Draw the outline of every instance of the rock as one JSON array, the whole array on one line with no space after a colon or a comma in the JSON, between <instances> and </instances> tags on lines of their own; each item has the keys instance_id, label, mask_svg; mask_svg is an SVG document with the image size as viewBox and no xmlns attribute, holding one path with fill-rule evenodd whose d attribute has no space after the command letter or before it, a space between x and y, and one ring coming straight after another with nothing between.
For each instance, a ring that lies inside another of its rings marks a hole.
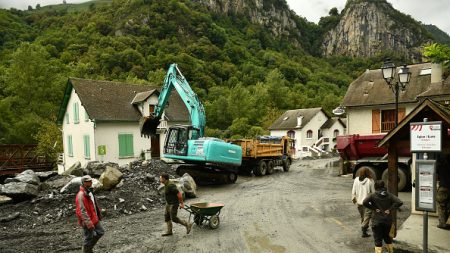
<instances>
[{"instance_id":1,"label":"rock","mask_svg":"<svg viewBox=\"0 0 450 253\"><path fill-rule=\"evenodd\" d=\"M76 176L71 175L67 175L65 176L61 175L57 175L55 176L50 178L41 184L41 188L42 190L53 189L59 189L61 188L70 182Z\"/></svg>"},{"instance_id":2,"label":"rock","mask_svg":"<svg viewBox=\"0 0 450 253\"><path fill-rule=\"evenodd\" d=\"M119 164L110 162L106 163L102 163L97 161L93 161L86 164L86 166L84 169L84 173L98 178L99 177L103 174L108 166L110 167L119 168Z\"/></svg>"},{"instance_id":3,"label":"rock","mask_svg":"<svg viewBox=\"0 0 450 253\"><path fill-rule=\"evenodd\" d=\"M118 169L113 167L107 166L105 171L100 177L99 181L103 184L103 188L106 189L111 189L119 183L123 175Z\"/></svg>"},{"instance_id":4,"label":"rock","mask_svg":"<svg viewBox=\"0 0 450 253\"><path fill-rule=\"evenodd\" d=\"M69 169L63 172L62 175L72 175L80 177L83 176L83 171L81 167L81 163L80 162L76 162L76 163L72 165Z\"/></svg>"},{"instance_id":5,"label":"rock","mask_svg":"<svg viewBox=\"0 0 450 253\"><path fill-rule=\"evenodd\" d=\"M0 222L7 222L15 219L19 217L20 215L20 213L18 212L13 213L15 214L11 214L6 217L0 217Z\"/></svg>"},{"instance_id":6,"label":"rock","mask_svg":"<svg viewBox=\"0 0 450 253\"><path fill-rule=\"evenodd\" d=\"M21 182L30 184L39 185L40 184L40 180L38 176L36 175L34 171L30 170L26 170L24 171L13 178L7 178L5 181L5 183L16 182Z\"/></svg>"},{"instance_id":7,"label":"rock","mask_svg":"<svg viewBox=\"0 0 450 253\"><path fill-rule=\"evenodd\" d=\"M197 187L195 182L193 178L187 173L185 173L179 180L182 188L186 195L186 197L195 198L196 196L196 189Z\"/></svg>"},{"instance_id":8,"label":"rock","mask_svg":"<svg viewBox=\"0 0 450 253\"><path fill-rule=\"evenodd\" d=\"M7 196L1 195L0 196L0 205L10 203L12 200L13 199Z\"/></svg>"},{"instance_id":9,"label":"rock","mask_svg":"<svg viewBox=\"0 0 450 253\"><path fill-rule=\"evenodd\" d=\"M16 200L30 199L35 197L37 196L39 192L39 188L37 185L25 183L23 182L11 182L4 185L3 185L1 194L8 196Z\"/></svg>"},{"instance_id":10,"label":"rock","mask_svg":"<svg viewBox=\"0 0 450 253\"><path fill-rule=\"evenodd\" d=\"M119 198L119 202L122 203L125 201L123 198Z\"/></svg>"},{"instance_id":11,"label":"rock","mask_svg":"<svg viewBox=\"0 0 450 253\"><path fill-rule=\"evenodd\" d=\"M140 210L145 211L147 210L147 207L144 205L142 205L140 209Z\"/></svg>"},{"instance_id":12,"label":"rock","mask_svg":"<svg viewBox=\"0 0 450 253\"><path fill-rule=\"evenodd\" d=\"M41 182L45 181L50 178L55 176L58 175L57 171L46 171L44 172L35 172L35 173L39 178L41 181Z\"/></svg>"}]
</instances>

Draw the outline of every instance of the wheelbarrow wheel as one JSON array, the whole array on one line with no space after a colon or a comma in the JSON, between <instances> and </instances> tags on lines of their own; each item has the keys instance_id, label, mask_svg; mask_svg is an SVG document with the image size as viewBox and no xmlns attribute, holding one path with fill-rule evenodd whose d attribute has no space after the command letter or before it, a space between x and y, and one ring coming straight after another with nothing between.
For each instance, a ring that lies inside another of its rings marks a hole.
<instances>
[{"instance_id":1,"label":"wheelbarrow wheel","mask_svg":"<svg viewBox=\"0 0 450 253\"><path fill-rule=\"evenodd\" d=\"M212 215L209 221L209 226L211 229L215 229L218 228L219 224L220 224L220 220L218 215Z\"/></svg>"},{"instance_id":2,"label":"wheelbarrow wheel","mask_svg":"<svg viewBox=\"0 0 450 253\"><path fill-rule=\"evenodd\" d=\"M202 220L202 219L201 215L197 214L195 214L194 217L194 223L199 226L200 224L201 226Z\"/></svg>"}]
</instances>

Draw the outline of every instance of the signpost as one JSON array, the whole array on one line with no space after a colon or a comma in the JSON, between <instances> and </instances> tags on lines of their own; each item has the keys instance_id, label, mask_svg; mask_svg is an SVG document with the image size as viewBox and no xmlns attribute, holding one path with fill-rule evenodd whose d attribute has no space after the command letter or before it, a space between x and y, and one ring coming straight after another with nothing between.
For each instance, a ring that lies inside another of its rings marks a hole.
<instances>
[{"instance_id":1,"label":"signpost","mask_svg":"<svg viewBox=\"0 0 450 253\"><path fill-rule=\"evenodd\" d=\"M99 145L98 148L98 155L102 156L101 157L101 162L103 162L103 158L106 154L106 145Z\"/></svg>"},{"instance_id":2,"label":"signpost","mask_svg":"<svg viewBox=\"0 0 450 253\"><path fill-rule=\"evenodd\" d=\"M441 152L442 148L442 121L428 122L425 117L424 122L410 122L410 144L412 153L417 152L415 153L424 152L424 160L416 160L415 166L416 170L416 181L415 194L416 198L415 205L416 210L424 211L423 220L423 252L428 253L428 211L436 212L435 194L436 184L436 160L427 160L427 152Z\"/></svg>"}]
</instances>

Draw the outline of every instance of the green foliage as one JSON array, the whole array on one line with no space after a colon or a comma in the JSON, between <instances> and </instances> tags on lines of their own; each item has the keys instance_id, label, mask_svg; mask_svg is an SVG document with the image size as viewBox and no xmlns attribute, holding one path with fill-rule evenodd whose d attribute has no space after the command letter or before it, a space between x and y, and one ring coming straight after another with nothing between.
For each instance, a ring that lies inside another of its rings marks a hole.
<instances>
[{"instance_id":1,"label":"green foliage","mask_svg":"<svg viewBox=\"0 0 450 253\"><path fill-rule=\"evenodd\" d=\"M431 62L436 63L442 63L444 67L445 72L446 76L450 70L450 48L448 45L444 45L435 43L431 45L424 48L424 56L428 58Z\"/></svg>"},{"instance_id":2,"label":"green foliage","mask_svg":"<svg viewBox=\"0 0 450 253\"><path fill-rule=\"evenodd\" d=\"M436 42L440 44L445 44L448 46L450 46L450 36L446 33L434 25L429 25L423 24L422 26L431 34Z\"/></svg>"},{"instance_id":3,"label":"green foliage","mask_svg":"<svg viewBox=\"0 0 450 253\"><path fill-rule=\"evenodd\" d=\"M38 143L37 151L38 155L44 156L47 161L54 161L56 162L58 154L62 152L63 150L62 140L62 136L61 132L55 122L55 120L50 121L44 121L41 125L38 131L34 137Z\"/></svg>"}]
</instances>

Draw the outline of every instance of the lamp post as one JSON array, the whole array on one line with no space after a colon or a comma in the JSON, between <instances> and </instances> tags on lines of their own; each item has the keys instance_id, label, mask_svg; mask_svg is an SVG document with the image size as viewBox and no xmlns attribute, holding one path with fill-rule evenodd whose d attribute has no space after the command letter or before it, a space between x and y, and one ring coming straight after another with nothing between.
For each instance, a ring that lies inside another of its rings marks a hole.
<instances>
[{"instance_id":1,"label":"lamp post","mask_svg":"<svg viewBox=\"0 0 450 253\"><path fill-rule=\"evenodd\" d=\"M396 73L397 68L393 62L389 59L386 59L381 69L382 71L383 77L389 87L393 92L395 96L395 128L398 124L398 101L399 93L400 89L404 90L409 82L410 81L411 73L409 72L409 68L405 65L399 69L398 74L397 72L398 79L396 79ZM388 147L388 191L398 197L398 156L396 148L394 144L390 143ZM397 226L396 212L394 210L392 213L394 223L396 228ZM396 229L395 233L396 236Z\"/></svg>"}]
</instances>

